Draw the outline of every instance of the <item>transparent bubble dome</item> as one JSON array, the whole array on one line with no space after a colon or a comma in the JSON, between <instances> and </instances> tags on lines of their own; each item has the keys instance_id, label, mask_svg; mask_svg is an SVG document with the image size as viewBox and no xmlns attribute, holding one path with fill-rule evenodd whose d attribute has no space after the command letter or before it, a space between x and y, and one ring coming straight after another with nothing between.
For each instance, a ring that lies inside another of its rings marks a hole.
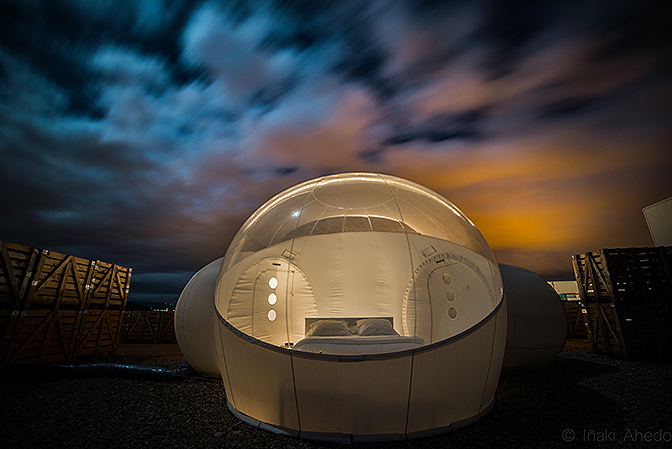
<instances>
[{"instance_id":1,"label":"transparent bubble dome","mask_svg":"<svg viewBox=\"0 0 672 449\"><path fill-rule=\"evenodd\" d=\"M489 245L474 224L451 202L421 185L393 176L369 173L346 173L318 178L289 188L264 204L245 222L232 241L223 261L216 292L215 305L220 316L241 331L264 342L283 347L291 347L306 336L311 320L339 318L357 320L384 317L390 320L396 333L429 344L457 335L475 325L493 311L502 299L502 283L498 267Z\"/></svg>"}]
</instances>

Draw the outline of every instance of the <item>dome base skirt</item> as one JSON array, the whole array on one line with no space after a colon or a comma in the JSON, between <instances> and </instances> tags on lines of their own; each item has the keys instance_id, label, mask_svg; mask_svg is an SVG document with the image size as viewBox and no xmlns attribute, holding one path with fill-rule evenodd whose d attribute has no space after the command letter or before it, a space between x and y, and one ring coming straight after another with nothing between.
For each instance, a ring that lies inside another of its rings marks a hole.
<instances>
[{"instance_id":1,"label":"dome base skirt","mask_svg":"<svg viewBox=\"0 0 672 449\"><path fill-rule=\"evenodd\" d=\"M474 416L457 421L449 425L421 431L409 433L387 434L351 434L339 433L296 431L296 430L268 424L239 412L227 398L227 406L233 415L247 424L258 429L277 434L309 440L342 444L373 442L382 442L411 440L440 435L461 429L470 425L485 417L494 408L494 399L480 412Z\"/></svg>"}]
</instances>

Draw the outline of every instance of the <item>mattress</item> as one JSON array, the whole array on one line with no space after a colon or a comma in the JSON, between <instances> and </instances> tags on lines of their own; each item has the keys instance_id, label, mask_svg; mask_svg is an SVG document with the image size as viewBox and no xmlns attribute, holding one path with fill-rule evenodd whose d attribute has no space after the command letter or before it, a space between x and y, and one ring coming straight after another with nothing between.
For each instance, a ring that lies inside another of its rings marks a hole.
<instances>
[{"instance_id":1,"label":"mattress","mask_svg":"<svg viewBox=\"0 0 672 449\"><path fill-rule=\"evenodd\" d=\"M396 335L384 335L364 336L354 335L352 336L330 336L308 337L301 340L293 346L293 350L324 354L353 355L373 354L393 352L410 349L417 347L424 344L424 340L419 337L408 337Z\"/></svg>"}]
</instances>

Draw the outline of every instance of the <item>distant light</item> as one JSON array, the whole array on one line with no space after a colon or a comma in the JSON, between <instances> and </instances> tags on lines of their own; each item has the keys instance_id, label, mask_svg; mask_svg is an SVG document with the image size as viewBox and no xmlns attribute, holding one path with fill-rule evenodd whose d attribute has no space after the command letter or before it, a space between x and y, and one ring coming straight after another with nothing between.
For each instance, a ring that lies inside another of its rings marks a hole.
<instances>
[{"instance_id":1,"label":"distant light","mask_svg":"<svg viewBox=\"0 0 672 449\"><path fill-rule=\"evenodd\" d=\"M271 305L275 305L277 301L277 297L275 293L270 293L268 297L268 303Z\"/></svg>"},{"instance_id":2,"label":"distant light","mask_svg":"<svg viewBox=\"0 0 672 449\"><path fill-rule=\"evenodd\" d=\"M292 214L293 217L295 218L299 216L300 214L300 212L298 211L294 211Z\"/></svg>"},{"instance_id":3,"label":"distant light","mask_svg":"<svg viewBox=\"0 0 672 449\"><path fill-rule=\"evenodd\" d=\"M275 310L270 310L267 316L270 322L275 321L276 317L277 319L277 314L276 314Z\"/></svg>"},{"instance_id":4,"label":"distant light","mask_svg":"<svg viewBox=\"0 0 672 449\"><path fill-rule=\"evenodd\" d=\"M269 281L269 284L270 288L274 289L277 287L278 283L278 279L275 277L271 277Z\"/></svg>"}]
</instances>

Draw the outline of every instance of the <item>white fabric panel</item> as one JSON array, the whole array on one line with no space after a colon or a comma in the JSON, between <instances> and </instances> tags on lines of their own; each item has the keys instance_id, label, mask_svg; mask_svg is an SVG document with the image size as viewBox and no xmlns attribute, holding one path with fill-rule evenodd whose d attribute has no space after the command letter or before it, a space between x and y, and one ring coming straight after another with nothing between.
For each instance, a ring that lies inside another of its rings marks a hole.
<instances>
[{"instance_id":1,"label":"white fabric panel","mask_svg":"<svg viewBox=\"0 0 672 449\"><path fill-rule=\"evenodd\" d=\"M364 362L341 362L299 357L293 357L297 397L302 432L340 433L369 435L374 434L403 434L405 428L411 367L411 356L399 358L382 360L368 360Z\"/></svg>"},{"instance_id":2,"label":"white fabric panel","mask_svg":"<svg viewBox=\"0 0 672 449\"><path fill-rule=\"evenodd\" d=\"M275 257L258 260L242 274L231 295L227 316L230 323L247 334L266 342L283 347L287 343L293 343L304 337L305 317L316 317L317 309L312 288L300 269L283 258ZM278 282L274 287L270 285L271 278ZM273 305L269 299L270 294L274 294ZM269 313L274 314L271 319Z\"/></svg>"},{"instance_id":3,"label":"white fabric panel","mask_svg":"<svg viewBox=\"0 0 672 449\"><path fill-rule=\"evenodd\" d=\"M303 273L313 292L317 306L317 316L324 317L353 316L369 317L380 316L393 316L396 331L402 334L401 309L403 293L411 273L410 263L407 257L398 258L398 253L408 254L408 247L405 236L401 233L352 232L344 234L333 234L299 238L294 242L285 242L255 253L232 268L220 277L216 294L217 307L223 315L239 329L250 334L252 323L244 324L245 317L251 315L251 306L246 306L238 296L253 290L255 282L248 280L252 275L245 272L264 258L277 257L290 250L293 254L293 261ZM233 295L234 287L240 291ZM237 305L230 306L234 299ZM305 317L314 316L306 312ZM347 276L353 276L353 281Z\"/></svg>"},{"instance_id":4,"label":"white fabric panel","mask_svg":"<svg viewBox=\"0 0 672 449\"><path fill-rule=\"evenodd\" d=\"M502 368L506 344L506 338L508 326L507 319L508 321L507 304L504 299L495 317L495 323L494 338L492 344L492 353L489 373L487 382L485 386L485 391L481 405L481 409L485 408L494 399Z\"/></svg>"},{"instance_id":5,"label":"white fabric panel","mask_svg":"<svg viewBox=\"0 0 672 449\"><path fill-rule=\"evenodd\" d=\"M220 327L221 343L224 350L223 355L226 359L226 365L222 372L222 376L226 376L225 383L227 397L237 410L260 421L272 425L295 429L299 429L299 424L295 399L292 375L292 365L289 353L277 352L247 341L235 335L225 326L218 322Z\"/></svg>"},{"instance_id":6,"label":"white fabric panel","mask_svg":"<svg viewBox=\"0 0 672 449\"><path fill-rule=\"evenodd\" d=\"M236 287L239 287L238 282L243 275L250 267L264 258L273 257L280 257L283 253L291 244L291 242L283 242L282 244L253 253L247 254L245 258L228 270L220 273L217 283L215 294L215 304L220 314L229 320L228 315L230 313L237 315L243 316L242 311L230 311L230 301L232 297L233 291ZM251 283L249 289L253 289Z\"/></svg>"},{"instance_id":7,"label":"white fabric panel","mask_svg":"<svg viewBox=\"0 0 672 449\"><path fill-rule=\"evenodd\" d=\"M189 281L182 292L176 304L174 324L176 336L180 349L190 366L201 373L218 377L220 373L216 355L216 343L214 329L214 309L213 302L218 273L222 262L222 257L210 263L197 272Z\"/></svg>"},{"instance_id":8,"label":"white fabric panel","mask_svg":"<svg viewBox=\"0 0 672 449\"><path fill-rule=\"evenodd\" d=\"M408 247L404 233L349 232L349 233L314 236L302 239L294 246L300 250L297 262L308 278L315 293L318 306L318 316L323 317L356 316L367 317L390 316L394 318L395 329L401 334L401 306L405 285L411 273L409 257L399 257L398 254L408 254Z\"/></svg>"},{"instance_id":9,"label":"white fabric panel","mask_svg":"<svg viewBox=\"0 0 672 449\"><path fill-rule=\"evenodd\" d=\"M554 289L543 279L535 273L519 267L500 264L500 269L502 274L508 307L508 326L504 364L504 369L516 371L546 367L562 349L566 341L568 329L566 313L563 304Z\"/></svg>"},{"instance_id":10,"label":"white fabric panel","mask_svg":"<svg viewBox=\"0 0 672 449\"><path fill-rule=\"evenodd\" d=\"M496 268L489 260L466 248L447 242L426 237L413 235L409 239L416 253L415 260L422 260L416 268L406 288L402 314L405 335L417 334L429 343L437 342L458 334L478 323L496 307L499 301L499 293L492 282L491 271Z\"/></svg>"},{"instance_id":11,"label":"white fabric panel","mask_svg":"<svg viewBox=\"0 0 672 449\"><path fill-rule=\"evenodd\" d=\"M466 337L436 349L416 354L413 364L412 386L409 406L408 433L418 432L449 425L457 421L476 415L494 399L494 390L491 396L484 397L487 390L487 382L497 383L499 371L496 362L491 375L491 360L501 360L502 354L493 353L493 339L495 335L495 319L491 319L488 323ZM502 313L501 307L497 313Z\"/></svg>"},{"instance_id":12,"label":"white fabric panel","mask_svg":"<svg viewBox=\"0 0 672 449\"><path fill-rule=\"evenodd\" d=\"M373 354L386 353L410 349L423 345L424 341L420 338L416 337L393 336L388 335L377 336L325 337L308 337L298 342L293 349L308 352L324 354Z\"/></svg>"},{"instance_id":13,"label":"white fabric panel","mask_svg":"<svg viewBox=\"0 0 672 449\"><path fill-rule=\"evenodd\" d=\"M215 335L217 338L216 350L218 366L220 370L220 373L227 396L230 402L233 403L233 395L231 385L229 381L227 361L224 351L223 343L225 340L224 333L231 333L221 323L218 317L216 315L214 326L215 324Z\"/></svg>"},{"instance_id":14,"label":"white fabric panel","mask_svg":"<svg viewBox=\"0 0 672 449\"><path fill-rule=\"evenodd\" d=\"M229 299L228 306L226 310L219 309L230 323L238 329L248 335L253 335L253 321L254 289L260 270L259 261L246 270L237 281Z\"/></svg>"},{"instance_id":15,"label":"white fabric panel","mask_svg":"<svg viewBox=\"0 0 672 449\"><path fill-rule=\"evenodd\" d=\"M470 267L449 253L439 253L427 259L415 274L413 284L408 287L409 296L405 302L405 311L410 324L417 319L417 330L419 336L431 342L436 342L461 333L477 323L491 311L491 302L483 299L493 295ZM411 333L414 326L410 325L406 333ZM409 294L415 293L415 302Z\"/></svg>"}]
</instances>

